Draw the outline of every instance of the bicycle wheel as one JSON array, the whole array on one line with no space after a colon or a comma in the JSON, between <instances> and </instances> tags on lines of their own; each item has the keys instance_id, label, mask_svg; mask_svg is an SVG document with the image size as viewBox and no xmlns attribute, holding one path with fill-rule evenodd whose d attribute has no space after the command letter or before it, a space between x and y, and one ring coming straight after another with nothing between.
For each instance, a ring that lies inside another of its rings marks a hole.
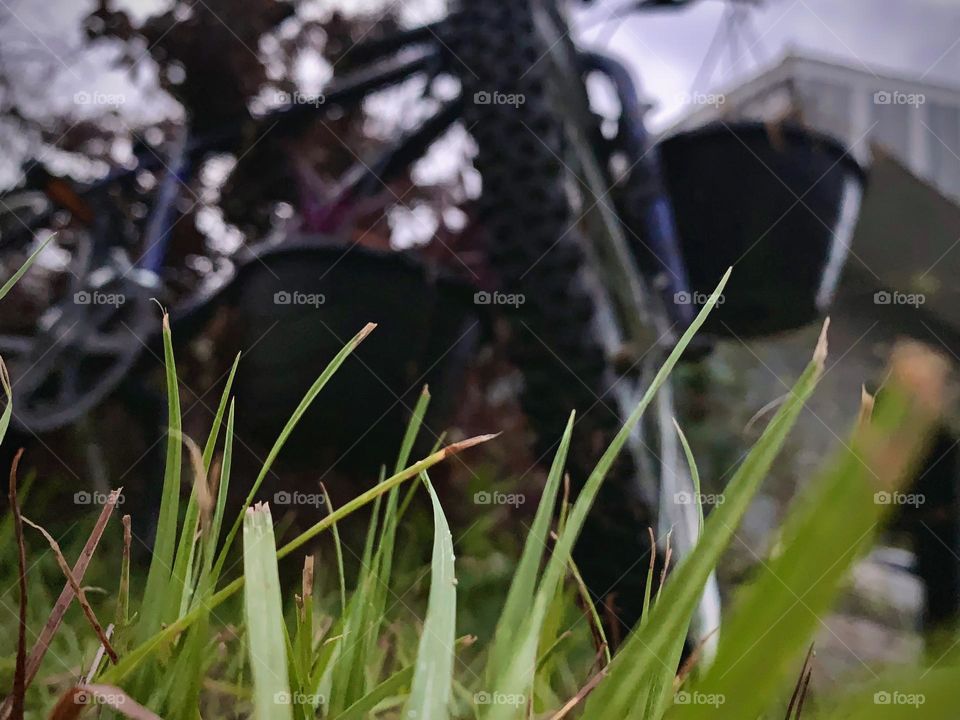
<instances>
[{"instance_id":1,"label":"bicycle wheel","mask_svg":"<svg viewBox=\"0 0 960 720\"><path fill-rule=\"evenodd\" d=\"M484 181L477 218L487 234L488 254L502 292L523 298L504 312L512 322L511 352L524 377L523 408L537 435L537 450L542 462L549 462L571 409L579 412L567 466L573 485L581 487L603 451L623 424L624 414L616 396L621 392L609 347L611 315L603 305L597 280L591 273L569 188L570 171L565 164L563 109L553 93L547 43L536 33L533 4L511 0L489 0L483 3L463 3L451 18L451 67L460 74L465 102L465 123L479 146L474 162ZM651 487L638 481L643 463L642 438L636 438L631 451L622 453L607 477L577 545L576 558L595 601L610 608L606 614L614 642L635 624L641 612L651 548L649 529L655 526Z\"/></svg>"}]
</instances>

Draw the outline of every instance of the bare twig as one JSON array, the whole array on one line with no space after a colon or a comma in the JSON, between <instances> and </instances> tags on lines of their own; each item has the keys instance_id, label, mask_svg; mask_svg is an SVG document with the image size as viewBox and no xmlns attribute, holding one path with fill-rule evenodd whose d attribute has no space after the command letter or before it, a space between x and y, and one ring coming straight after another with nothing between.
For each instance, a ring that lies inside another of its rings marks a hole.
<instances>
[{"instance_id":1,"label":"bare twig","mask_svg":"<svg viewBox=\"0 0 960 720\"><path fill-rule=\"evenodd\" d=\"M12 713L14 720L22 720L24 716L24 700L27 683L26 678L26 616L27 608L26 557L22 519L17 498L17 471L23 448L17 451L12 464L9 477L9 500L14 523L14 527L18 551L19 615L18 639L13 689L11 694L12 702Z\"/></svg>"},{"instance_id":2,"label":"bare twig","mask_svg":"<svg viewBox=\"0 0 960 720\"><path fill-rule=\"evenodd\" d=\"M118 657L86 597L85 591L75 577L57 541L42 527L27 518L22 518L24 522L39 531L48 542L61 569L71 586L85 616L101 642L112 662L117 663Z\"/></svg>"},{"instance_id":3,"label":"bare twig","mask_svg":"<svg viewBox=\"0 0 960 720\"><path fill-rule=\"evenodd\" d=\"M561 720L583 700L599 683L607 674L606 668L596 674L556 713L549 720Z\"/></svg>"},{"instance_id":4,"label":"bare twig","mask_svg":"<svg viewBox=\"0 0 960 720\"><path fill-rule=\"evenodd\" d=\"M719 627L715 627L702 637L682 665L678 673L674 683L675 688L679 689L701 657L704 648L709 640L719 631Z\"/></svg>"},{"instance_id":5,"label":"bare twig","mask_svg":"<svg viewBox=\"0 0 960 720\"><path fill-rule=\"evenodd\" d=\"M27 660L25 679L25 688L29 685L35 677L52 639L58 630L74 596L72 586L67 581L58 599ZM85 545L73 568L73 574L78 580L82 580L119 498L122 487L111 492ZM11 717L13 698L11 693L0 707L0 720L6 720Z\"/></svg>"}]
</instances>

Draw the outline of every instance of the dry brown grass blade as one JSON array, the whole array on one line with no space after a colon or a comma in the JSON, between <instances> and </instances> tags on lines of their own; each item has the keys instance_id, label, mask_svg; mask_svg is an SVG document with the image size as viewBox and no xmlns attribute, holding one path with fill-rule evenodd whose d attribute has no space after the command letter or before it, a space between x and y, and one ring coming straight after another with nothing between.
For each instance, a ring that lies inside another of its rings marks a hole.
<instances>
[{"instance_id":1,"label":"dry brown grass blade","mask_svg":"<svg viewBox=\"0 0 960 720\"><path fill-rule=\"evenodd\" d=\"M131 517L128 513L121 517L123 529L123 547L121 561L121 575L118 590L118 599L115 620L115 624L120 628L126 627L129 621L129 605L130 571L132 538Z\"/></svg>"},{"instance_id":2,"label":"dry brown grass blade","mask_svg":"<svg viewBox=\"0 0 960 720\"><path fill-rule=\"evenodd\" d=\"M812 675L812 668L807 671L800 693L795 720L801 720L802 712L805 701L808 695L809 686Z\"/></svg>"},{"instance_id":3,"label":"dry brown grass blade","mask_svg":"<svg viewBox=\"0 0 960 720\"><path fill-rule=\"evenodd\" d=\"M861 402L859 411L857 425L858 427L866 425L870 422L875 405L875 397L868 392L865 386L861 386Z\"/></svg>"},{"instance_id":4,"label":"dry brown grass blade","mask_svg":"<svg viewBox=\"0 0 960 720\"><path fill-rule=\"evenodd\" d=\"M785 720L795 720L799 718L802 707L806 694L812 672L811 666L814 655L814 646L812 643L806 655L796 684L789 703ZM796 713L793 712L796 707Z\"/></svg>"},{"instance_id":5,"label":"dry brown grass blade","mask_svg":"<svg viewBox=\"0 0 960 720\"><path fill-rule=\"evenodd\" d=\"M29 686L39 670L40 665L52 639L58 630L65 614L75 594L68 581L64 587L56 603L27 660L26 666L25 687ZM73 575L81 582L119 498L120 489L111 492L85 545L73 568ZM6 720L11 717L12 695L0 707L0 720Z\"/></svg>"},{"instance_id":6,"label":"dry brown grass blade","mask_svg":"<svg viewBox=\"0 0 960 720\"><path fill-rule=\"evenodd\" d=\"M497 438L502 433L493 433L477 436L453 443L444 447L436 453L441 460L450 457L470 448Z\"/></svg>"},{"instance_id":7,"label":"dry brown grass blade","mask_svg":"<svg viewBox=\"0 0 960 720\"><path fill-rule=\"evenodd\" d=\"M23 521L41 533L50 545L58 564L71 586L84 614L112 662L116 663L119 659L87 598L84 590L75 577L58 543L43 527L24 517Z\"/></svg>"},{"instance_id":8,"label":"dry brown grass blade","mask_svg":"<svg viewBox=\"0 0 960 720\"><path fill-rule=\"evenodd\" d=\"M210 519L213 507L215 491L211 487L213 480L207 476L205 471L202 451L193 439L182 433L177 433L178 437L187 448L193 476L197 503L200 514L200 521L199 526L204 533L210 524Z\"/></svg>"},{"instance_id":9,"label":"dry brown grass blade","mask_svg":"<svg viewBox=\"0 0 960 720\"><path fill-rule=\"evenodd\" d=\"M582 702L607 674L607 669L605 668L596 674L562 707L549 720L561 720L569 714L578 704Z\"/></svg>"},{"instance_id":10,"label":"dry brown grass blade","mask_svg":"<svg viewBox=\"0 0 960 720\"><path fill-rule=\"evenodd\" d=\"M659 582L656 595L656 601L659 601L662 590L665 584L671 561L673 552L671 543L672 537L672 529L667 533L666 540L666 547L664 557L664 563L660 573Z\"/></svg>"},{"instance_id":11,"label":"dry brown grass blade","mask_svg":"<svg viewBox=\"0 0 960 720\"><path fill-rule=\"evenodd\" d=\"M162 720L156 714L141 705L127 695L122 689L110 685L88 684L72 687L63 694L49 717L49 720L76 720L89 706L104 705L109 707L130 720Z\"/></svg>"},{"instance_id":12,"label":"dry brown grass blade","mask_svg":"<svg viewBox=\"0 0 960 720\"><path fill-rule=\"evenodd\" d=\"M615 651L619 648L623 640L620 621L616 608L617 592L610 592L604 598L603 608L604 614L604 620L609 632L609 639L610 647Z\"/></svg>"},{"instance_id":13,"label":"dry brown grass blade","mask_svg":"<svg viewBox=\"0 0 960 720\"><path fill-rule=\"evenodd\" d=\"M301 610L302 612L301 619L305 620L307 615L310 611L312 600L314 577L314 568L315 560L314 555L310 554L304 558L304 564L302 572L301 600L302 604Z\"/></svg>"},{"instance_id":14,"label":"dry brown grass blade","mask_svg":"<svg viewBox=\"0 0 960 720\"><path fill-rule=\"evenodd\" d=\"M86 703L82 701L82 697L76 697L83 692L80 687L74 686L62 695L54 707L49 716L49 720L76 720L86 708Z\"/></svg>"},{"instance_id":15,"label":"dry brown grass blade","mask_svg":"<svg viewBox=\"0 0 960 720\"><path fill-rule=\"evenodd\" d=\"M9 478L9 498L18 550L19 616L18 639L13 687L10 697L13 719L20 720L24 717L24 700L27 683L26 678L26 616L27 606L26 559L22 518L17 498L17 470L23 451L22 447L17 452L12 463Z\"/></svg>"},{"instance_id":16,"label":"dry brown grass blade","mask_svg":"<svg viewBox=\"0 0 960 720\"><path fill-rule=\"evenodd\" d=\"M696 645L682 665L674 682L675 690L678 690L701 658L704 649L711 638L719 631L719 627L715 627L703 636Z\"/></svg>"}]
</instances>

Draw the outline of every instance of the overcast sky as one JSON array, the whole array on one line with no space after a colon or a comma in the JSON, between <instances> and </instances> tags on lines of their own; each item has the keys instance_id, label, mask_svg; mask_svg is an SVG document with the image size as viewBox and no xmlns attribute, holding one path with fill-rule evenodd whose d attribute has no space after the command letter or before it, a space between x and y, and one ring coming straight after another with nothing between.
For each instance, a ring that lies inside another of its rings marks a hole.
<instances>
[{"instance_id":1,"label":"overcast sky","mask_svg":"<svg viewBox=\"0 0 960 720\"><path fill-rule=\"evenodd\" d=\"M648 96L658 104L656 119L661 123L680 112L684 94L694 90L702 92L727 87L739 77L757 72L761 66L773 64L790 49L826 56L880 73L885 69L960 88L960 0L760 0L743 27L739 45L728 43L709 86L691 88L730 0L703 0L678 11L659 11L603 23L612 8L624 5L628 0L596 0L577 15L578 36L601 44L629 61ZM94 4L92 0L52 0L42 3L31 0L5 0L0 15L6 15L3 44L59 53L77 39L77 22ZM406 23L430 20L442 12L443 0L314 0L315 13L336 5L351 11L369 11L381 6L400 10ZM163 6L163 0L120 0L116 2L141 18ZM65 82L71 81L68 65L77 59L67 58L62 67ZM101 79L109 86L124 82L118 77Z\"/></svg>"},{"instance_id":2,"label":"overcast sky","mask_svg":"<svg viewBox=\"0 0 960 720\"><path fill-rule=\"evenodd\" d=\"M922 78L929 82L960 88L960 2L956 0L765 0L752 14L738 52L729 43L710 87L691 87L729 3L721 0L704 0L680 11L663 11L595 25L623 0L606 0L579 15L579 25L596 24L583 36L600 43L629 61L647 94L658 104L656 119L660 126L679 112L684 94L694 90L701 92L729 87L740 76L756 73L760 67L773 64L789 50L833 58L852 66L880 73L885 71ZM731 69L731 57L737 55L736 74Z\"/></svg>"}]
</instances>

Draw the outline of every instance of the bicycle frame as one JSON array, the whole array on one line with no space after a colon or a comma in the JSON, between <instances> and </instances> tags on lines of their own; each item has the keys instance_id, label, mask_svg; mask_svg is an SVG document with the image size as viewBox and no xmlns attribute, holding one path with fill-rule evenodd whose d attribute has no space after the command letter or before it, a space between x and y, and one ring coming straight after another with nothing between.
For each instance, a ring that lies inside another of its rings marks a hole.
<instances>
[{"instance_id":1,"label":"bicycle frame","mask_svg":"<svg viewBox=\"0 0 960 720\"><path fill-rule=\"evenodd\" d=\"M568 98L576 98L570 117L568 136L594 201L586 217L595 262L602 273L613 280L609 292L598 291L600 304L609 308L607 315L619 315L627 337L613 331L608 334L608 349L611 354L621 349L625 341L632 341L633 348L645 348L640 381L616 393L622 381L629 385L630 378L616 378L613 386L624 418L630 413L653 378L653 374L681 331L692 321L692 307L668 302L677 292L690 292L670 200L664 190L655 148L651 146L635 88L626 68L613 58L597 53L577 53L566 38L551 9L539 4L538 30L543 34L555 67L554 80ZM653 293L630 252L622 221L605 199L614 184L589 144L589 103L584 85L570 80L580 76L580 67L604 73L616 87L621 107L621 121L628 130L624 147L631 165L640 169L650 190L650 208L635 239L652 247L652 254L665 266L670 280L662 296ZM692 497L697 493L686 466L682 462L678 439L673 425L675 412L671 385L667 383L657 395L654 425L657 451L644 444L638 433L632 440L638 456L642 444L659 487L651 499L649 488L638 488L659 511L660 537L671 537L670 545L679 558L685 556L698 541L699 525L695 504L677 503L680 493ZM694 621L694 637L706 638L705 649L709 656L715 647L720 620L720 594L715 575L711 573Z\"/></svg>"}]
</instances>

